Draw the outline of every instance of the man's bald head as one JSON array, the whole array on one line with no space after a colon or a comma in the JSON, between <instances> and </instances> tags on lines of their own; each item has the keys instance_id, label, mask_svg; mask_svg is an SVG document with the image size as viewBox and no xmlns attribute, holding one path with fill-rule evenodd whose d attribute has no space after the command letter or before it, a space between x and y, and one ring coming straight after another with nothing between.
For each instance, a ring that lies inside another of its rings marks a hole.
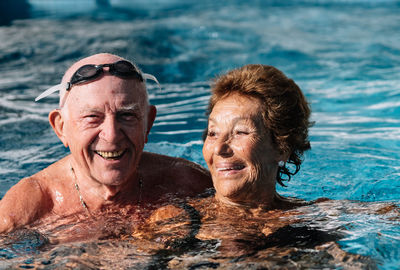
<instances>
[{"instance_id":1,"label":"man's bald head","mask_svg":"<svg viewBox=\"0 0 400 270\"><path fill-rule=\"evenodd\" d=\"M73 64L65 73L62 79L62 83L66 83L70 82L72 76L81 66L92 64L92 65L109 64L117 62L122 60L129 61L119 56L107 53L100 53L82 59ZM59 105L61 109L66 102L67 96L67 90L63 88L60 91ZM146 88L144 82L142 87L138 87L144 89L143 93L146 101L148 104L148 98ZM139 80L138 83L142 83ZM74 88L73 88L68 91L70 91Z\"/></svg>"}]
</instances>

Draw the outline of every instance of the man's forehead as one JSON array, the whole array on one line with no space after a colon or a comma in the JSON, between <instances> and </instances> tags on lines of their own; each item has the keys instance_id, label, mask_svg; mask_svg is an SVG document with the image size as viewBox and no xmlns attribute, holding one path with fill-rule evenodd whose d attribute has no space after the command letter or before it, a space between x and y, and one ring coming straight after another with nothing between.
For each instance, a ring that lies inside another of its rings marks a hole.
<instances>
[{"instance_id":1,"label":"man's forehead","mask_svg":"<svg viewBox=\"0 0 400 270\"><path fill-rule=\"evenodd\" d=\"M143 104L142 104L138 102L131 102L131 103L111 104L105 104L107 103L101 104L81 104L77 106L76 107L77 110L81 112L92 111L103 111L107 110L118 111L144 111Z\"/></svg>"},{"instance_id":2,"label":"man's forehead","mask_svg":"<svg viewBox=\"0 0 400 270\"><path fill-rule=\"evenodd\" d=\"M104 53L99 53L101 54L96 54L82 59L73 64L65 73L63 77L62 81L65 82L69 81L74 72L84 65L91 64L99 65L100 64L113 63L120 60L126 60L121 57L112 54Z\"/></svg>"}]
</instances>

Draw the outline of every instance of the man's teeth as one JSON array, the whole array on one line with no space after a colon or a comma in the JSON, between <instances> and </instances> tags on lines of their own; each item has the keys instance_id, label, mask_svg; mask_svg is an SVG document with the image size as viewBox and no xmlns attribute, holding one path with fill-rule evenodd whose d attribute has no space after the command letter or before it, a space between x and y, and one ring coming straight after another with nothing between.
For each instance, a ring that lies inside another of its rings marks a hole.
<instances>
[{"instance_id":1,"label":"man's teeth","mask_svg":"<svg viewBox=\"0 0 400 270\"><path fill-rule=\"evenodd\" d=\"M122 150L118 151L97 151L95 152L104 158L116 158L122 155L124 151L125 150Z\"/></svg>"},{"instance_id":2,"label":"man's teeth","mask_svg":"<svg viewBox=\"0 0 400 270\"><path fill-rule=\"evenodd\" d=\"M238 165L230 167L218 168L217 171L221 171L234 170L240 170L244 168L244 166L242 165Z\"/></svg>"}]
</instances>

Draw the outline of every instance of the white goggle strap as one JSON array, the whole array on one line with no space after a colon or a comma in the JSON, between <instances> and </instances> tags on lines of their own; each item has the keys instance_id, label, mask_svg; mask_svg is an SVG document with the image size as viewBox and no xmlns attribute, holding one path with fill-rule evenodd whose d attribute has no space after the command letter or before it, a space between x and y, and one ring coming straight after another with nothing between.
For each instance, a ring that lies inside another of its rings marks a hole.
<instances>
[{"instance_id":1,"label":"white goggle strap","mask_svg":"<svg viewBox=\"0 0 400 270\"><path fill-rule=\"evenodd\" d=\"M61 89L67 89L69 85L69 83L61 83L59 84L54 86L48 89L43 92L37 97L35 98L35 102L48 96L57 91L61 91ZM157 83L158 87L161 89L160 83L158 81L155 76L152 75L147 73L143 73L142 75L145 80L147 81L148 79L153 81Z\"/></svg>"},{"instance_id":2,"label":"white goggle strap","mask_svg":"<svg viewBox=\"0 0 400 270\"><path fill-rule=\"evenodd\" d=\"M161 86L159 82L155 76L151 74L146 73L142 73L142 75L146 82L148 79L154 81L158 86L161 91Z\"/></svg>"},{"instance_id":3,"label":"white goggle strap","mask_svg":"<svg viewBox=\"0 0 400 270\"><path fill-rule=\"evenodd\" d=\"M39 100L48 96L57 91L61 91L61 89L67 89L69 83L61 83L59 84L54 86L48 89L43 92L37 97L35 98L35 102Z\"/></svg>"}]
</instances>

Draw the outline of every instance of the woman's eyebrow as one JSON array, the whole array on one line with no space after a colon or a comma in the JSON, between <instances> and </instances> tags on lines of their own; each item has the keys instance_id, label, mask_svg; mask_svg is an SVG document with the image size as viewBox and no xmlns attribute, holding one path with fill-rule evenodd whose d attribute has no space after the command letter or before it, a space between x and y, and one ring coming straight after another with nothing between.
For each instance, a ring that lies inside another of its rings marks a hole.
<instances>
[{"instance_id":1,"label":"woman's eyebrow","mask_svg":"<svg viewBox=\"0 0 400 270\"><path fill-rule=\"evenodd\" d=\"M232 122L236 123L240 121L247 121L252 120L252 118L247 116L240 116L238 117L232 118ZM211 117L207 120L210 122L215 123L219 121L214 118Z\"/></svg>"}]
</instances>

